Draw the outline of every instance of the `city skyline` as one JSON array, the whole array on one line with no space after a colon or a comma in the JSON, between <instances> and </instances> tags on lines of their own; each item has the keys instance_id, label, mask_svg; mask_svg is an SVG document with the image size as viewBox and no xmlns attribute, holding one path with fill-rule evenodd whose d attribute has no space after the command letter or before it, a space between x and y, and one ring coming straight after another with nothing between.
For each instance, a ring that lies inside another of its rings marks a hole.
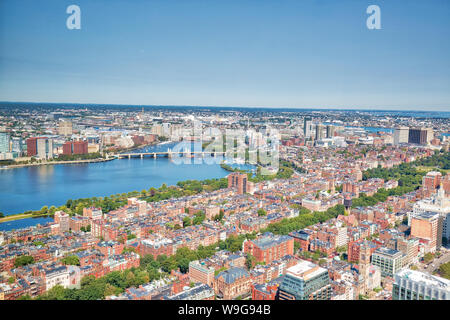
<instances>
[{"instance_id":1,"label":"city skyline","mask_svg":"<svg viewBox=\"0 0 450 320\"><path fill-rule=\"evenodd\" d=\"M259 1L218 3L210 4L200 1L181 2L140 1L131 5L124 2L108 3L104 1L90 2L81 0L76 3L81 9L81 30L70 30L66 28L67 8L72 1L49 2L5 1L0 4L1 19L0 30L0 100L17 102L143 105L291 108L446 111L450 108L450 76L449 47L450 23L447 18L450 11L449 2L435 1L432 7L420 1L410 1L407 6L399 2L343 1L335 3L329 1L281 2ZM381 7L381 30L368 30L366 7L375 3Z\"/></svg>"}]
</instances>

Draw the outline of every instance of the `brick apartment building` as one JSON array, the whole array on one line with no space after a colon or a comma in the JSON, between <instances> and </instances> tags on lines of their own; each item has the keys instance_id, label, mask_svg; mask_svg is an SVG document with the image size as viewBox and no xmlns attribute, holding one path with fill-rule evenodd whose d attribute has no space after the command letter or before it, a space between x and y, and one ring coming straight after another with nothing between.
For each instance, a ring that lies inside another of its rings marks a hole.
<instances>
[{"instance_id":1,"label":"brick apartment building","mask_svg":"<svg viewBox=\"0 0 450 320\"><path fill-rule=\"evenodd\" d=\"M280 236L267 232L257 239L245 241L243 245L243 251L252 255L255 257L257 262L263 262L267 264L271 263L273 260L277 260L286 255L293 255L294 251L294 239L289 236Z\"/></svg>"},{"instance_id":2,"label":"brick apartment building","mask_svg":"<svg viewBox=\"0 0 450 320\"><path fill-rule=\"evenodd\" d=\"M63 155L83 154L87 154L88 152L88 142L86 141L68 141L70 142L65 142L63 145Z\"/></svg>"},{"instance_id":3,"label":"brick apartment building","mask_svg":"<svg viewBox=\"0 0 450 320\"><path fill-rule=\"evenodd\" d=\"M215 283L214 287L216 295L220 298L224 300L230 300L243 295L250 293L251 289L251 277L249 273L244 268L238 267L233 267L229 269L219 273L215 278Z\"/></svg>"},{"instance_id":4,"label":"brick apartment building","mask_svg":"<svg viewBox=\"0 0 450 320\"><path fill-rule=\"evenodd\" d=\"M206 284L212 287L214 283L214 279L215 269L211 267L206 266L205 263L202 263L198 261L193 261L189 263L189 273L190 281L194 282L195 283L199 282L205 284Z\"/></svg>"},{"instance_id":5,"label":"brick apartment building","mask_svg":"<svg viewBox=\"0 0 450 320\"><path fill-rule=\"evenodd\" d=\"M238 194L243 194L248 192L248 184L247 180L248 178L247 174L241 173L232 173L228 175L228 188L237 188Z\"/></svg>"}]
</instances>

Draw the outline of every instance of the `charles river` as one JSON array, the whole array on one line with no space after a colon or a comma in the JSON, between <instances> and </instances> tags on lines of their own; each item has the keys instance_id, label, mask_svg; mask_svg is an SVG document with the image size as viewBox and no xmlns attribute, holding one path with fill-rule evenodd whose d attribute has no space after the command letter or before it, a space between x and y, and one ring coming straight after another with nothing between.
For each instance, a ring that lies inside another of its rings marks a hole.
<instances>
[{"instance_id":1,"label":"charles river","mask_svg":"<svg viewBox=\"0 0 450 320\"><path fill-rule=\"evenodd\" d=\"M0 170L0 211L6 215L20 213L29 210L38 210L45 206L60 206L65 204L68 199L74 199L107 196L114 194L159 187L163 184L174 185L179 181L195 179L199 180L224 177L229 173L220 167L221 156L217 158L217 163L211 164L201 163L196 165L193 159L189 159L190 164L179 164L167 158L154 158L148 156L144 158L118 159L105 162L78 164L68 164L37 166ZM42 217L40 218L31 218L0 223L0 231L12 230L45 223L54 219ZM175 143L168 143L132 151L133 153L167 151L168 147L172 149ZM239 167L249 169L250 165L239 165Z\"/></svg>"}]
</instances>

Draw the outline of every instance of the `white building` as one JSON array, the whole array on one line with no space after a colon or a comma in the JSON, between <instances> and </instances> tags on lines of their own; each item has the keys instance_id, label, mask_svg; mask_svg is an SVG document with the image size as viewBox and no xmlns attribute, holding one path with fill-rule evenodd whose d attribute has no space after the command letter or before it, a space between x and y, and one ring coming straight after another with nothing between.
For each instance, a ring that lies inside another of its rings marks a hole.
<instances>
[{"instance_id":1,"label":"white building","mask_svg":"<svg viewBox=\"0 0 450 320\"><path fill-rule=\"evenodd\" d=\"M395 282L393 286L393 292L392 296L393 300L450 300L450 281L441 277L431 275L418 271L407 269L403 269L394 275Z\"/></svg>"},{"instance_id":2,"label":"white building","mask_svg":"<svg viewBox=\"0 0 450 320\"><path fill-rule=\"evenodd\" d=\"M408 143L409 132L409 128L407 127L398 127L400 128L396 128L394 132L394 144L397 145L404 143Z\"/></svg>"},{"instance_id":3,"label":"white building","mask_svg":"<svg viewBox=\"0 0 450 320\"><path fill-rule=\"evenodd\" d=\"M422 213L426 212L439 213L442 219L442 224L443 228L442 232L442 236L448 239L450 238L450 214L450 198L446 197L444 189L441 184L441 186L436 196L419 201L413 206L413 212L408 214L408 225L411 225L411 219L416 216Z\"/></svg>"},{"instance_id":4,"label":"white building","mask_svg":"<svg viewBox=\"0 0 450 320\"><path fill-rule=\"evenodd\" d=\"M70 272L68 267L64 266L60 266L50 270L45 271L45 275L44 280L45 278L46 291L50 290L53 286L59 285L64 286L62 287L67 288L71 285L70 280Z\"/></svg>"},{"instance_id":5,"label":"white building","mask_svg":"<svg viewBox=\"0 0 450 320\"><path fill-rule=\"evenodd\" d=\"M37 139L36 144L37 142L37 158L42 159L48 159L53 158L53 140L48 138L44 138L46 139Z\"/></svg>"}]
</instances>

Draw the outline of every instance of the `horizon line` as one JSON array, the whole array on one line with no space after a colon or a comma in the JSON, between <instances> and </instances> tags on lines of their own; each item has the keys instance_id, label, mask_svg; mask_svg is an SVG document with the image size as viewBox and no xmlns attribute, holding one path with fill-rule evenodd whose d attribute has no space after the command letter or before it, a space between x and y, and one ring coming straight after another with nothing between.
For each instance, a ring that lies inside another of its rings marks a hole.
<instances>
[{"instance_id":1,"label":"horizon line","mask_svg":"<svg viewBox=\"0 0 450 320\"><path fill-rule=\"evenodd\" d=\"M450 111L438 110L434 109L430 110L400 109L374 109L375 107L325 107L321 106L313 107L291 107L283 106L285 107L275 106L242 106L238 105L234 106L206 105L176 105L166 104L162 105L158 104L129 104L107 103L95 103L91 102L87 103L73 102L68 102L28 101L0 101L0 104L9 103L20 104L18 103L39 104L55 104L82 105L86 106L93 105L91 106L100 105L106 106L143 107L183 107L206 108L227 108L229 109L234 108L257 109L287 109L287 111L292 110L321 110L344 111L364 111L381 112L385 111L408 112L420 112L422 113L429 112L440 113L438 112L450 113ZM450 110L450 106L448 107L444 106L443 108ZM382 108L396 108L394 107L379 107ZM418 108L431 108L429 107L415 107ZM407 108L415 108L413 107L404 107Z\"/></svg>"}]
</instances>

